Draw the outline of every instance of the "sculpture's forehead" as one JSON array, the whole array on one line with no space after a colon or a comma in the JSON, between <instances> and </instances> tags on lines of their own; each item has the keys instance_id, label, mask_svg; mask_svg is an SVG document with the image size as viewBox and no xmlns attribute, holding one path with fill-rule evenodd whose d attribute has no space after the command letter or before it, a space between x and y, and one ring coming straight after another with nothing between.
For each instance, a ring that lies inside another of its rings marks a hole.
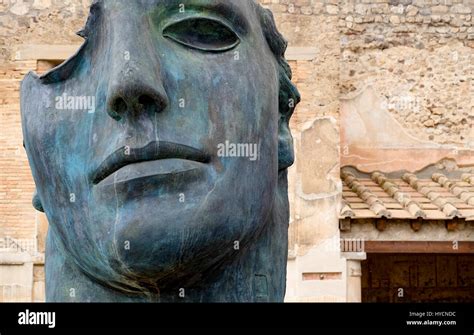
<instances>
[{"instance_id":1,"label":"sculpture's forehead","mask_svg":"<svg viewBox=\"0 0 474 335\"><path fill-rule=\"evenodd\" d=\"M237 11L242 11L246 14L250 14L247 11L249 10L252 4L254 4L254 0L137 0L133 1L127 0L95 0L93 5L101 5L107 8L116 5L123 7L136 8L140 8L144 10L147 10L154 7L158 8L186 10L187 6L189 8L197 7L195 8L207 8L216 7L228 9L233 9Z\"/></svg>"},{"instance_id":2,"label":"sculpture's forehead","mask_svg":"<svg viewBox=\"0 0 474 335\"><path fill-rule=\"evenodd\" d=\"M128 23L133 24L133 17L139 18L141 13L153 13L153 16L157 22L164 20L168 17L190 13L194 15L206 15L211 14L220 16L234 24L234 28L243 33L256 28L260 21L258 17L256 9L257 3L253 0L132 0L96 0L92 6L90 18L103 17L108 18L107 23L112 24L123 25Z\"/></svg>"}]
</instances>

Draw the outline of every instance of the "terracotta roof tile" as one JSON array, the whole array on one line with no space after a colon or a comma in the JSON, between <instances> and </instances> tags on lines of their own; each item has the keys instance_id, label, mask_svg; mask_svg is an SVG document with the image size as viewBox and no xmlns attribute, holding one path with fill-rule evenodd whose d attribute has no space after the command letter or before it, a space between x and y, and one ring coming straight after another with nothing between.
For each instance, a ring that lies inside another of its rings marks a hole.
<instances>
[{"instance_id":1,"label":"terracotta roof tile","mask_svg":"<svg viewBox=\"0 0 474 335\"><path fill-rule=\"evenodd\" d=\"M470 185L474 185L474 174L463 174L461 177L461 179L462 181L470 184Z\"/></svg>"},{"instance_id":2,"label":"terracotta roof tile","mask_svg":"<svg viewBox=\"0 0 474 335\"><path fill-rule=\"evenodd\" d=\"M465 202L469 205L474 206L474 193L467 188L462 186L458 182L450 180L444 175L439 173L435 173L432 177L434 181L435 181L451 192L461 200ZM469 181L470 179L473 177L469 177ZM464 175L466 178L468 177Z\"/></svg>"},{"instance_id":3,"label":"terracotta roof tile","mask_svg":"<svg viewBox=\"0 0 474 335\"><path fill-rule=\"evenodd\" d=\"M376 218L399 219L446 220L457 218L462 218L470 221L474 220L474 174L463 174L461 178L452 178L440 173L433 173L430 179L418 177L416 174L406 173L401 177L391 179L382 173L376 172L370 174L356 173L344 168L341 173L343 184L343 203L341 209L341 218Z\"/></svg>"},{"instance_id":4,"label":"terracotta roof tile","mask_svg":"<svg viewBox=\"0 0 474 335\"><path fill-rule=\"evenodd\" d=\"M429 199L437 206L443 211L447 218L453 218L460 215L457 209L447 198L443 197L441 193L439 193L439 187L434 187L433 183L428 183L425 181L421 180L414 174L407 173L403 175L402 179L406 182L412 187L425 196Z\"/></svg>"},{"instance_id":5,"label":"terracotta roof tile","mask_svg":"<svg viewBox=\"0 0 474 335\"><path fill-rule=\"evenodd\" d=\"M366 185L368 184L366 180L365 183L360 182L351 172L342 171L342 177L346 185L350 187L362 200L370 206L370 210L374 213L376 217L383 217L390 218L391 216L390 212L386 208L383 203Z\"/></svg>"},{"instance_id":6,"label":"terracotta roof tile","mask_svg":"<svg viewBox=\"0 0 474 335\"><path fill-rule=\"evenodd\" d=\"M345 200L343 200L342 205L341 212L341 216L344 218L351 218L355 217L355 215L351 207L349 206ZM358 204L353 204L353 206L356 205Z\"/></svg>"}]
</instances>

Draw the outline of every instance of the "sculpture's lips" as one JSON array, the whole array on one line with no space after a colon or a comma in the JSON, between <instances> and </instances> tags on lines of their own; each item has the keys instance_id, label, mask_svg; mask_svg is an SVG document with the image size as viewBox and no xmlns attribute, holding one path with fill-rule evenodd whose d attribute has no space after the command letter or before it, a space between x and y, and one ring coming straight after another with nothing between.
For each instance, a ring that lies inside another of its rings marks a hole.
<instances>
[{"instance_id":1,"label":"sculpture's lips","mask_svg":"<svg viewBox=\"0 0 474 335\"><path fill-rule=\"evenodd\" d=\"M169 142L159 141L155 141L142 148L132 148L124 147L116 151L105 160L93 174L91 178L94 184L98 184L109 176L121 169L129 165L152 161L169 160L174 160L189 161L201 163L208 163L210 160L210 156L200 150L185 145ZM160 172L164 174L171 173L173 169L171 168ZM184 169L184 164L180 169ZM154 173L160 173L159 170Z\"/></svg>"}]
</instances>

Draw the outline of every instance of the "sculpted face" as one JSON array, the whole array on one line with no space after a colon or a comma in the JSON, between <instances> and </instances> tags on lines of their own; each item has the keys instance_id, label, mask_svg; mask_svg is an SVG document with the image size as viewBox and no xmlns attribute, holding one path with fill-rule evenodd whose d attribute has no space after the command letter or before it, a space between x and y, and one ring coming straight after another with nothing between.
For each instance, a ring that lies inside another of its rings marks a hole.
<instances>
[{"instance_id":1,"label":"sculpted face","mask_svg":"<svg viewBox=\"0 0 474 335\"><path fill-rule=\"evenodd\" d=\"M128 292L142 291L144 287L167 288L179 278L192 282L209 269L232 261L236 242L242 250L261 234L275 205L279 175L292 162L291 139L287 125L289 117L281 114L281 69L277 58L267 42L258 7L253 1L231 0L193 1L151 0L103 0L94 4L86 27L81 33L86 41L76 55L44 76L28 75L22 83L22 113L25 145L37 187L37 201L45 211L51 225L48 243L55 243L88 276L110 287Z\"/></svg>"}]
</instances>

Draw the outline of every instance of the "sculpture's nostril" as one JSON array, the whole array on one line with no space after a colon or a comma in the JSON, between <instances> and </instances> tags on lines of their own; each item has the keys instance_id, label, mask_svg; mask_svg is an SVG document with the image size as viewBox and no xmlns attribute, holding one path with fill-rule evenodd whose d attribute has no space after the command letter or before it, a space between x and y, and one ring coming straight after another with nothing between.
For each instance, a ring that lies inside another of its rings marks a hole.
<instances>
[{"instance_id":1,"label":"sculpture's nostril","mask_svg":"<svg viewBox=\"0 0 474 335\"><path fill-rule=\"evenodd\" d=\"M140 104L145 107L151 106L151 105L155 104L155 99L154 99L148 95L141 95L139 99L139 104Z\"/></svg>"},{"instance_id":2,"label":"sculpture's nostril","mask_svg":"<svg viewBox=\"0 0 474 335\"><path fill-rule=\"evenodd\" d=\"M152 108L158 110L160 106L155 106L157 105L157 101L150 96L146 94L142 95L138 98L138 102L145 110L149 110L149 108Z\"/></svg>"},{"instance_id":3,"label":"sculpture's nostril","mask_svg":"<svg viewBox=\"0 0 474 335\"><path fill-rule=\"evenodd\" d=\"M113 103L112 108L115 113L120 116L124 114L127 110L127 105L124 99L120 97L119 97L115 99Z\"/></svg>"},{"instance_id":4,"label":"sculpture's nostril","mask_svg":"<svg viewBox=\"0 0 474 335\"><path fill-rule=\"evenodd\" d=\"M124 95L115 94L115 97L111 101L109 113L112 117L118 121L122 119L127 113L131 113L136 116L137 114L145 111L152 112L160 112L167 106L167 102L159 96L152 94L147 94L149 93L142 94L136 99L134 94L128 92Z\"/></svg>"},{"instance_id":5,"label":"sculpture's nostril","mask_svg":"<svg viewBox=\"0 0 474 335\"><path fill-rule=\"evenodd\" d=\"M156 112L158 113L161 112L167 107L168 103L166 97L161 95L151 94L143 94L139 97L138 101L139 105L141 105L144 109L145 110Z\"/></svg>"}]
</instances>

